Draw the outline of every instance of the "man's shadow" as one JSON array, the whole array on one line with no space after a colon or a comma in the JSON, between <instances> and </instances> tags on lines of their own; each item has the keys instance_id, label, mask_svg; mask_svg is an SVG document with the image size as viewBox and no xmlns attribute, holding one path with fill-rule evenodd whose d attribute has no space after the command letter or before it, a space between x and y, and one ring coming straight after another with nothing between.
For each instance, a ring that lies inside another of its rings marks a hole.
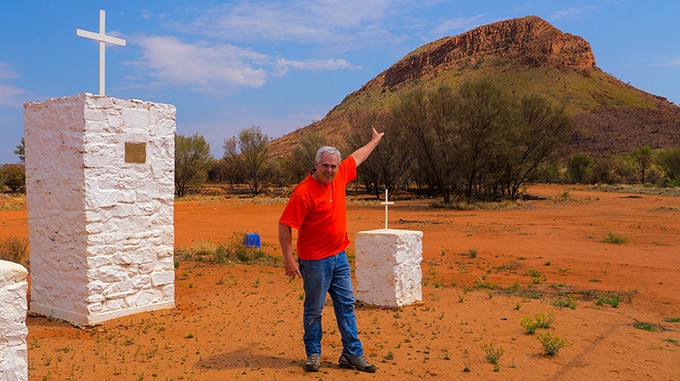
<instances>
[{"instance_id":1,"label":"man's shadow","mask_svg":"<svg viewBox=\"0 0 680 381\"><path fill-rule=\"evenodd\" d=\"M203 358L194 364L196 368L219 369L258 368L284 369L293 366L303 366L302 360L258 354L252 352L258 344L252 343L245 347L232 352L217 354Z\"/></svg>"}]
</instances>

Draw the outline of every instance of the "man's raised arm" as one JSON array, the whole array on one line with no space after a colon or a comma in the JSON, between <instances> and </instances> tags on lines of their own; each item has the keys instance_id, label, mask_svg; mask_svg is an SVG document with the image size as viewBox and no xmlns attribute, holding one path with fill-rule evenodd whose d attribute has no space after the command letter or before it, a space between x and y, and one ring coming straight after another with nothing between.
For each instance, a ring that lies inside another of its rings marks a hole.
<instances>
[{"instance_id":1,"label":"man's raised arm","mask_svg":"<svg viewBox=\"0 0 680 381\"><path fill-rule=\"evenodd\" d=\"M371 139L367 144L353 152L351 155L355 159L357 167L367 159L378 144L382 138L385 132L379 133L373 127L372 131L372 135Z\"/></svg>"}]
</instances>

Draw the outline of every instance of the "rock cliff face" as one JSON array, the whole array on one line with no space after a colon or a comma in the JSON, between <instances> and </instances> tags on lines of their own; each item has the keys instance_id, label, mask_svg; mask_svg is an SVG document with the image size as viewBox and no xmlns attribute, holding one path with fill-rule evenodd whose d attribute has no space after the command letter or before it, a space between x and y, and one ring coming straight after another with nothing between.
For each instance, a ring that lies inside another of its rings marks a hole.
<instances>
[{"instance_id":1,"label":"rock cliff face","mask_svg":"<svg viewBox=\"0 0 680 381\"><path fill-rule=\"evenodd\" d=\"M561 70L568 69L583 71L596 67L594 56L588 42L580 37L562 32L537 16L528 17L498 22L480 27L454 37L446 37L426 45L401 60L366 85L366 88L380 86L389 91L393 91L403 84L418 80L432 78L444 72L455 69L464 69L487 57L505 58L524 66L536 67L541 66L551 66Z\"/></svg>"}]
</instances>

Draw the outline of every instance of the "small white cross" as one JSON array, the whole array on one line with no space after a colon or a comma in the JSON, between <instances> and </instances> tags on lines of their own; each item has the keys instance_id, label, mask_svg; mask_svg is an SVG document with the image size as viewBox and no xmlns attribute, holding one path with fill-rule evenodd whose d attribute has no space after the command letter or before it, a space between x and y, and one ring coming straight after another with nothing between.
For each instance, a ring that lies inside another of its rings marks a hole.
<instances>
[{"instance_id":1,"label":"small white cross","mask_svg":"<svg viewBox=\"0 0 680 381\"><path fill-rule=\"evenodd\" d=\"M77 36L88 38L99 41L99 95L105 95L105 43L109 43L122 46L126 46L126 41L115 37L109 36L105 34L105 11L100 9L100 22L99 33L91 32L79 29L76 29Z\"/></svg>"},{"instance_id":2,"label":"small white cross","mask_svg":"<svg viewBox=\"0 0 680 381\"><path fill-rule=\"evenodd\" d=\"M388 230L388 206L394 204L394 202L389 202L388 199L388 191L386 188L385 193L385 201L380 203L382 204L380 205L385 205L385 230Z\"/></svg>"}]
</instances>

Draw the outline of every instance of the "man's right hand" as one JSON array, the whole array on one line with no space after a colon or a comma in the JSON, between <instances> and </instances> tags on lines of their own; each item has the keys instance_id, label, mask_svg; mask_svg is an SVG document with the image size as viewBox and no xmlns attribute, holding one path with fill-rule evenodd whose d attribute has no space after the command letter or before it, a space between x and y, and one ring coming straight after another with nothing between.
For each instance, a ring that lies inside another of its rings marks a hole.
<instances>
[{"instance_id":1,"label":"man's right hand","mask_svg":"<svg viewBox=\"0 0 680 381\"><path fill-rule=\"evenodd\" d=\"M290 277L292 282L292 280L293 280L297 277L301 279L303 277L302 276L297 265L294 260L292 261L285 261L285 272L286 276Z\"/></svg>"},{"instance_id":2,"label":"man's right hand","mask_svg":"<svg viewBox=\"0 0 680 381\"><path fill-rule=\"evenodd\" d=\"M297 277L302 278L302 276L300 272L293 253L292 242L292 230L289 226L284 225L279 222L278 227L278 235L284 261L285 269L285 275L291 278L291 281Z\"/></svg>"}]
</instances>

